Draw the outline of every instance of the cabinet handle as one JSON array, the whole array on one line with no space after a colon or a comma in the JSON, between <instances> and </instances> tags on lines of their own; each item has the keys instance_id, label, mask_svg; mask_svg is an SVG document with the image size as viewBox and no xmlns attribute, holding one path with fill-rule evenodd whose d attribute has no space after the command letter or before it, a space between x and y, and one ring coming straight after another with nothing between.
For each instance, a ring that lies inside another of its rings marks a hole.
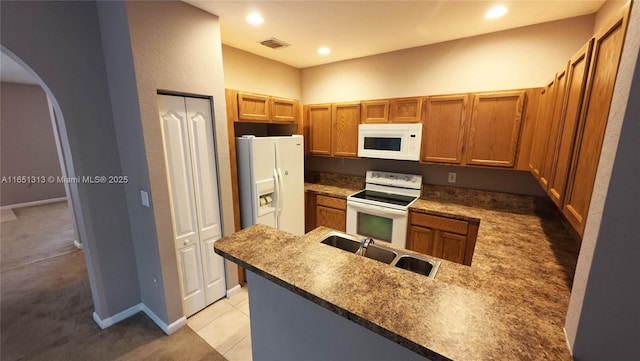
<instances>
[{"instance_id":1,"label":"cabinet handle","mask_svg":"<svg viewBox=\"0 0 640 361\"><path fill-rule=\"evenodd\" d=\"M184 243L184 245L188 245L189 241L190 240L185 240Z\"/></svg>"}]
</instances>

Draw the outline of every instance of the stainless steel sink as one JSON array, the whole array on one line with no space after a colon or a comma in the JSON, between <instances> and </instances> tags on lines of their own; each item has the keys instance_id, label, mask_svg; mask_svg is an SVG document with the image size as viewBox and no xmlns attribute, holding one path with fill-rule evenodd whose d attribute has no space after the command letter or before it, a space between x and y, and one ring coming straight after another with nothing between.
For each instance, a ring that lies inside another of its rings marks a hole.
<instances>
[{"instance_id":1,"label":"stainless steel sink","mask_svg":"<svg viewBox=\"0 0 640 361\"><path fill-rule=\"evenodd\" d=\"M437 261L430 259L426 257L416 256L405 255L398 257L395 263L395 267L401 268L412 272L424 275L428 277L434 277L440 265L441 261Z\"/></svg>"},{"instance_id":2,"label":"stainless steel sink","mask_svg":"<svg viewBox=\"0 0 640 361\"><path fill-rule=\"evenodd\" d=\"M382 247L378 246L374 244L369 246L365 254L365 257L379 261L384 263L389 264L397 257L397 253L389 249Z\"/></svg>"},{"instance_id":3,"label":"stainless steel sink","mask_svg":"<svg viewBox=\"0 0 640 361\"><path fill-rule=\"evenodd\" d=\"M348 252L354 253L358 250L360 246L360 242L356 239L340 235L334 232L332 232L326 237L321 241L321 243L344 250Z\"/></svg>"},{"instance_id":4,"label":"stainless steel sink","mask_svg":"<svg viewBox=\"0 0 640 361\"><path fill-rule=\"evenodd\" d=\"M366 250L365 257L372 259L403 269L429 277L434 278L439 268L441 261L433 259L427 256L418 255L408 251L406 252L399 250L388 248L377 243L369 245ZM356 253L360 248L360 240L350 235L343 233L334 231L323 237L319 242L351 253Z\"/></svg>"}]
</instances>

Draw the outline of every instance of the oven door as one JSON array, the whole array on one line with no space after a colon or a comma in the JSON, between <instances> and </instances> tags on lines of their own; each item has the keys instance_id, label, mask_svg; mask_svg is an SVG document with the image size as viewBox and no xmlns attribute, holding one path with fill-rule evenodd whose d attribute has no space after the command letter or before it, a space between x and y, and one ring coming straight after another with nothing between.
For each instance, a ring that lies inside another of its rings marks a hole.
<instances>
[{"instance_id":1,"label":"oven door","mask_svg":"<svg viewBox=\"0 0 640 361\"><path fill-rule=\"evenodd\" d=\"M347 214L346 229L347 233L356 234L365 237L370 237L378 241L388 242L400 248L406 248L405 244L407 228L408 210L398 210L376 205L367 204L351 201L347 201Z\"/></svg>"}]
</instances>

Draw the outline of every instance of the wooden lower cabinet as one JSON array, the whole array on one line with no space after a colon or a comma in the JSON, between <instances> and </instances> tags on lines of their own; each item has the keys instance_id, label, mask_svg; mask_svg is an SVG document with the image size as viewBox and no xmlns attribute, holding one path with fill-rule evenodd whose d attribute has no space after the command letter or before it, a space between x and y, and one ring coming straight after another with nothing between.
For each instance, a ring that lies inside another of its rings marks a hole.
<instances>
[{"instance_id":1,"label":"wooden lower cabinet","mask_svg":"<svg viewBox=\"0 0 640 361\"><path fill-rule=\"evenodd\" d=\"M315 217L316 227L323 226L334 229L339 231L346 232L346 199L332 197L321 195L316 195L316 208Z\"/></svg>"},{"instance_id":2,"label":"wooden lower cabinet","mask_svg":"<svg viewBox=\"0 0 640 361\"><path fill-rule=\"evenodd\" d=\"M477 236L478 225L455 219L425 214L417 212L410 212L406 247L411 250L430 255L450 261L470 266Z\"/></svg>"}]
</instances>

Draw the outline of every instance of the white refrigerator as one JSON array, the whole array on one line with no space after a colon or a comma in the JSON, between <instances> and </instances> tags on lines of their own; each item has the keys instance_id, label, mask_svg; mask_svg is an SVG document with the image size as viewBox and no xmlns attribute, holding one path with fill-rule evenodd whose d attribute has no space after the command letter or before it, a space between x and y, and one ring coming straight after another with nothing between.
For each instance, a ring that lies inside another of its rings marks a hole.
<instances>
[{"instance_id":1,"label":"white refrigerator","mask_svg":"<svg viewBox=\"0 0 640 361\"><path fill-rule=\"evenodd\" d=\"M256 137L251 134L236 138L239 194L241 210L241 224L243 229L255 224L264 224L297 235L303 235L305 230L304 209L304 148L303 137L299 135L271 137Z\"/></svg>"}]
</instances>

